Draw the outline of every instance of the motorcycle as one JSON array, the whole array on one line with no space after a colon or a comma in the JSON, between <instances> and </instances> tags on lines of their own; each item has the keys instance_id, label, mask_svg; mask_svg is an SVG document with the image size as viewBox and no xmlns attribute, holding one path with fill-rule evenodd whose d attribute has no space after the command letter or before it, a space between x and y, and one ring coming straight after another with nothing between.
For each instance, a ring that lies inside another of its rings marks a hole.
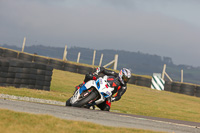
<instances>
[{"instance_id":1,"label":"motorcycle","mask_svg":"<svg viewBox=\"0 0 200 133\"><path fill-rule=\"evenodd\" d=\"M111 87L107 81L108 76L107 78L106 74L104 77L100 77L96 80L90 80L87 82L74 92L73 96L66 101L66 106L80 107L84 107L89 108L92 106L97 105L105 101L107 99L105 98L110 98L112 95L112 91L115 89Z\"/></svg>"}]
</instances>

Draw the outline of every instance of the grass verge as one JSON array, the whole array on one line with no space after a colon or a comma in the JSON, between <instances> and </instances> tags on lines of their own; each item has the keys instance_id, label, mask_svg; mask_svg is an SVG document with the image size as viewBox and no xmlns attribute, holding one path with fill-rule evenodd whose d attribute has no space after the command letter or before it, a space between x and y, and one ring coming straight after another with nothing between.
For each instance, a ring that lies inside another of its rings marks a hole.
<instances>
[{"instance_id":1,"label":"grass verge","mask_svg":"<svg viewBox=\"0 0 200 133\"><path fill-rule=\"evenodd\" d=\"M63 133L82 132L94 132L98 133L111 132L115 132L132 133L130 132L139 133L153 133L153 131L143 130L134 129L128 128L120 128L104 126L94 124L87 122L73 121L60 119L49 115L39 115L24 113L17 112L1 109L0 110L0 131L2 131L5 133L36 133L34 132L43 133Z\"/></svg>"}]
</instances>

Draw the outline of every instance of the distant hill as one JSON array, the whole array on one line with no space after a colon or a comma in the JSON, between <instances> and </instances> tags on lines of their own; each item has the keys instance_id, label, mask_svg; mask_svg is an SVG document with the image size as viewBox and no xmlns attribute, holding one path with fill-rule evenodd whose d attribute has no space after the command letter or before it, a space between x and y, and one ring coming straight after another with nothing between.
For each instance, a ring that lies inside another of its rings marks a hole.
<instances>
[{"instance_id":1,"label":"distant hill","mask_svg":"<svg viewBox=\"0 0 200 133\"><path fill-rule=\"evenodd\" d=\"M124 67L132 69L132 72L136 74L145 75L151 75L154 73L161 73L163 68L164 63L168 66L166 70L172 79L176 81L180 81L180 77L181 69L185 70L184 71L184 81L186 82L200 84L200 68L198 67L194 67L186 65L175 65L170 57L162 57L158 55L144 54L146 53L138 52L131 52L120 50L110 50L106 49L104 50L96 50L96 56L95 65L99 65L100 58L101 54L104 54L103 59L102 65L104 65L108 63L114 59L115 54L119 54L118 66L118 70ZM62 59L64 50L64 48L56 47L52 47L40 45L32 45L34 46L29 46L25 47L25 52L32 53L32 54L36 53L39 55L56 58ZM83 48L79 47L72 47L67 49L67 58L68 60L76 62L77 58L78 52L81 52L80 61L80 63L91 64L92 64L93 55L94 49ZM0 45L3 47L17 50L21 51L21 48L4 44L5 45Z\"/></svg>"}]
</instances>

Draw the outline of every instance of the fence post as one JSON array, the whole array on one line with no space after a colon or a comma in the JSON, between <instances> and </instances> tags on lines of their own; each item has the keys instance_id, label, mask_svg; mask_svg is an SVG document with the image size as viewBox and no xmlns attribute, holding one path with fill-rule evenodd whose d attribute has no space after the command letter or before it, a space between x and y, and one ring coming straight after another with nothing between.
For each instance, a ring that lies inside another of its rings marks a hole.
<instances>
[{"instance_id":1,"label":"fence post","mask_svg":"<svg viewBox=\"0 0 200 133\"><path fill-rule=\"evenodd\" d=\"M172 82L173 81L167 73L165 71L165 74L170 81Z\"/></svg>"},{"instance_id":2,"label":"fence post","mask_svg":"<svg viewBox=\"0 0 200 133\"><path fill-rule=\"evenodd\" d=\"M102 65L103 55L102 53L101 56L99 64L99 67Z\"/></svg>"},{"instance_id":3,"label":"fence post","mask_svg":"<svg viewBox=\"0 0 200 133\"><path fill-rule=\"evenodd\" d=\"M94 50L93 56L93 60L92 64L94 67L95 62L96 50Z\"/></svg>"},{"instance_id":4,"label":"fence post","mask_svg":"<svg viewBox=\"0 0 200 133\"><path fill-rule=\"evenodd\" d=\"M117 63L118 63L118 54L116 54L114 60L111 61L111 62L105 65L103 67L107 67L110 66L110 68L113 67L114 70L117 70ZM111 66L110 65L111 65Z\"/></svg>"},{"instance_id":5,"label":"fence post","mask_svg":"<svg viewBox=\"0 0 200 133\"><path fill-rule=\"evenodd\" d=\"M163 68L162 77L163 81L164 79L164 77L166 69L166 64L164 64Z\"/></svg>"},{"instance_id":6,"label":"fence post","mask_svg":"<svg viewBox=\"0 0 200 133\"><path fill-rule=\"evenodd\" d=\"M67 59L66 55L67 57L67 45L65 45L65 47L63 57L63 61L66 61Z\"/></svg>"},{"instance_id":7,"label":"fence post","mask_svg":"<svg viewBox=\"0 0 200 133\"><path fill-rule=\"evenodd\" d=\"M81 54L79 51L77 59L77 63L79 63L80 58L80 54Z\"/></svg>"},{"instance_id":8,"label":"fence post","mask_svg":"<svg viewBox=\"0 0 200 133\"><path fill-rule=\"evenodd\" d=\"M181 82L183 82L183 68L181 71Z\"/></svg>"},{"instance_id":9,"label":"fence post","mask_svg":"<svg viewBox=\"0 0 200 133\"><path fill-rule=\"evenodd\" d=\"M116 53L115 57L114 61L115 59L114 64L114 70L117 70L118 58L118 53L117 55Z\"/></svg>"},{"instance_id":10,"label":"fence post","mask_svg":"<svg viewBox=\"0 0 200 133\"><path fill-rule=\"evenodd\" d=\"M109 63L103 66L104 67L108 67L108 66L113 64L114 62L114 60Z\"/></svg>"},{"instance_id":11,"label":"fence post","mask_svg":"<svg viewBox=\"0 0 200 133\"><path fill-rule=\"evenodd\" d=\"M24 37L24 39L22 47L22 52L24 52L25 45L26 39L26 37Z\"/></svg>"}]
</instances>

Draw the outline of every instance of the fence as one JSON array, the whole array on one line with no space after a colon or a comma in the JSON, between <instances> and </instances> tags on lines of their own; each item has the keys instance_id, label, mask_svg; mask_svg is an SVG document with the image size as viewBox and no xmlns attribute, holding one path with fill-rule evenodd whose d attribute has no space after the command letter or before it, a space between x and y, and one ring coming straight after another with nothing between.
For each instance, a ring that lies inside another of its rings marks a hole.
<instances>
[{"instance_id":1,"label":"fence","mask_svg":"<svg viewBox=\"0 0 200 133\"><path fill-rule=\"evenodd\" d=\"M112 66L114 70L117 70L118 59L118 55L116 53L114 60L113 60L107 64L103 66L106 67L108 67L108 65L110 69ZM65 45L65 47L63 55L63 61L67 61L67 45ZM21 52L23 53L24 51L25 46L26 42L26 37L24 37L24 39ZM92 65L93 67L95 63L96 51L96 50L94 50L93 57ZM75 62L79 63L80 59L80 57L81 53L79 52L78 54L77 61ZM101 66L103 58L103 54L101 54L100 63L99 61L99 66Z\"/></svg>"}]
</instances>

